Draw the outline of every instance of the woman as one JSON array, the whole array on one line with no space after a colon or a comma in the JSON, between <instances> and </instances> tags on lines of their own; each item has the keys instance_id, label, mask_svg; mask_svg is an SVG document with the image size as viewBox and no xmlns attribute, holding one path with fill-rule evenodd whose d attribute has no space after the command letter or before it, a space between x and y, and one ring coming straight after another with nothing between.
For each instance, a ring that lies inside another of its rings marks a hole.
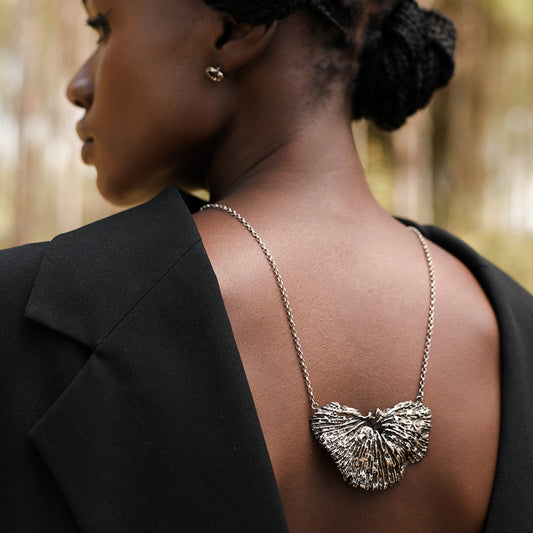
<instances>
[{"instance_id":1,"label":"woman","mask_svg":"<svg viewBox=\"0 0 533 533\"><path fill-rule=\"evenodd\" d=\"M144 204L46 243L4 251L1 256L3 305L2 358L3 423L7 428L2 464L5 490L0 517L3 531L271 531L525 531L532 526L531 382L533 375L532 298L458 240L435 228L410 229L381 210L370 193L351 137L351 118L368 117L386 129L396 128L427 102L435 89L446 84L453 70L454 27L439 14L422 10L411 0L318 0L279 2L172 0L84 0L89 24L99 32L98 47L69 84L68 99L86 111L78 126L84 162L96 166L98 188L106 199L119 205ZM187 190L206 187L217 204L199 212L200 203L174 186Z\"/></svg>"}]
</instances>

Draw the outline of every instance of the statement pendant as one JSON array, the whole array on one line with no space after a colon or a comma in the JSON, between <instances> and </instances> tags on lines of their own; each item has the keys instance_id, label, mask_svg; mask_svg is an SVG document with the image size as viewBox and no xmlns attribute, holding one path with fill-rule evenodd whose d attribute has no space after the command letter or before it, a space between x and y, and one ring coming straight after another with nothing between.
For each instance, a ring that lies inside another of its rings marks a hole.
<instances>
[{"instance_id":1,"label":"statement pendant","mask_svg":"<svg viewBox=\"0 0 533 533\"><path fill-rule=\"evenodd\" d=\"M375 413L363 416L358 410L332 402L318 409L310 420L312 432L320 444L324 446L335 462L343 477L351 486L374 491L384 490L394 485L403 478L405 469L408 464L418 462L426 455L431 427L431 410L420 402L405 401L385 410L376 409Z\"/></svg>"}]
</instances>

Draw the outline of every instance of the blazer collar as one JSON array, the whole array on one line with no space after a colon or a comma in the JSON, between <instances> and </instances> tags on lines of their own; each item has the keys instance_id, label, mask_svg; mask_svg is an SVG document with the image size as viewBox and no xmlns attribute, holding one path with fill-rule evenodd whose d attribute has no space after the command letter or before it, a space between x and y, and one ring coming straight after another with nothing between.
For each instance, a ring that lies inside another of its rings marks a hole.
<instances>
[{"instance_id":1,"label":"blazer collar","mask_svg":"<svg viewBox=\"0 0 533 533\"><path fill-rule=\"evenodd\" d=\"M119 322L168 271L200 238L183 196L176 187L170 186L149 202L57 237L51 242L42 262L26 307L26 316L44 325L73 338L92 348L100 344Z\"/></svg>"}]
</instances>

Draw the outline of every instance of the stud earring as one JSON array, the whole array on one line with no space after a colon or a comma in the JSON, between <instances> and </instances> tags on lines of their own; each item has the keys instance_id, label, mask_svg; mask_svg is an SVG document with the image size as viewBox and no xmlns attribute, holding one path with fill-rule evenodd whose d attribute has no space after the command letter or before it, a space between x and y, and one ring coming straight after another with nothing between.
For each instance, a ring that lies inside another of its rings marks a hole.
<instances>
[{"instance_id":1,"label":"stud earring","mask_svg":"<svg viewBox=\"0 0 533 533\"><path fill-rule=\"evenodd\" d=\"M211 66L211 67L206 68L205 73L212 82L218 83L222 82L225 77L221 67L219 66L215 67Z\"/></svg>"}]
</instances>

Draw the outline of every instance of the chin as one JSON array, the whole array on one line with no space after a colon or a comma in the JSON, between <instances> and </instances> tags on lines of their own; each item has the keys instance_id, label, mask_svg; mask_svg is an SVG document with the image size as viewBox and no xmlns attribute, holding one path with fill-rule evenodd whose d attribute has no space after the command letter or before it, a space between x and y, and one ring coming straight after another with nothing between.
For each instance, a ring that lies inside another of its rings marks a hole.
<instances>
[{"instance_id":1,"label":"chin","mask_svg":"<svg viewBox=\"0 0 533 533\"><path fill-rule=\"evenodd\" d=\"M141 187L126 183L120 183L114 180L106 179L98 175L96 183L99 192L106 201L115 206L127 208L144 203L148 201L159 193L165 186L147 188Z\"/></svg>"}]
</instances>

